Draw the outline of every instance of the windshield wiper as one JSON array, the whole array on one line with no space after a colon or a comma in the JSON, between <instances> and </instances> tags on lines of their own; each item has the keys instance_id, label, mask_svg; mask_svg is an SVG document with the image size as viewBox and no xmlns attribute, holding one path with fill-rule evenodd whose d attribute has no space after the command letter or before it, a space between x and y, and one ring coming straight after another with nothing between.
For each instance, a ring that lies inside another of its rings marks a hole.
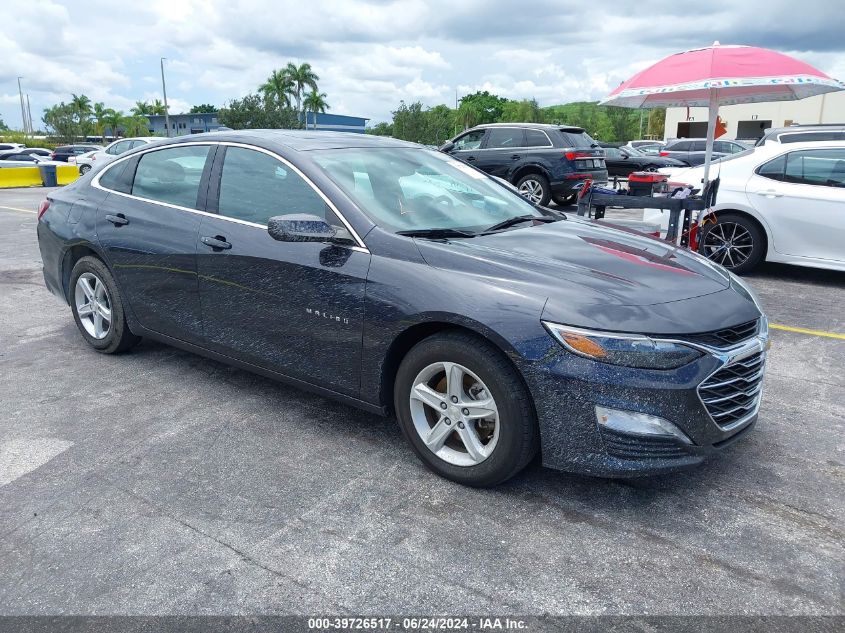
<instances>
[{"instance_id":1,"label":"windshield wiper","mask_svg":"<svg viewBox=\"0 0 845 633\"><path fill-rule=\"evenodd\" d=\"M484 232L485 234L491 232L511 227L524 222L531 221L537 221L545 223L557 221L557 218L546 216L540 216L525 215L521 216L516 216L505 220L489 227Z\"/></svg>"},{"instance_id":2,"label":"windshield wiper","mask_svg":"<svg viewBox=\"0 0 845 633\"><path fill-rule=\"evenodd\" d=\"M447 238L451 237L462 238L468 238L475 237L476 234L472 232L453 228L430 228L426 229L418 229L397 231L396 234L410 237L435 238Z\"/></svg>"}]
</instances>

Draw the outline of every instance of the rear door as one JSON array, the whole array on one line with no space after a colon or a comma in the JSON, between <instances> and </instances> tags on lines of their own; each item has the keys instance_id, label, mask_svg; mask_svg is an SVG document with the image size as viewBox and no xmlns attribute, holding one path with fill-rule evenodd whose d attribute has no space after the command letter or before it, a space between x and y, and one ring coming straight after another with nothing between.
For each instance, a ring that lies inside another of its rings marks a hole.
<instances>
[{"instance_id":1,"label":"rear door","mask_svg":"<svg viewBox=\"0 0 845 633\"><path fill-rule=\"evenodd\" d=\"M359 395L365 283L370 263L370 253L360 245L305 242L282 242L272 239L266 229L270 217L295 213L316 215L339 227L343 223L324 197L291 164L262 149L237 146L220 146L208 201L218 215L203 218L197 257L204 328L212 348L221 353L355 397Z\"/></svg>"},{"instance_id":2,"label":"rear door","mask_svg":"<svg viewBox=\"0 0 845 633\"><path fill-rule=\"evenodd\" d=\"M812 149L792 152L780 156L759 167L749 180L747 190L749 199L769 224L773 237L775 251L795 256L841 261L845 261L845 178L845 149Z\"/></svg>"},{"instance_id":3,"label":"rear door","mask_svg":"<svg viewBox=\"0 0 845 633\"><path fill-rule=\"evenodd\" d=\"M143 327L171 337L198 344L203 342L196 269L196 242L202 215L196 211L204 209L210 163L217 147L211 144L191 144L159 149L119 161L104 171L95 181L95 186L111 192L99 208L96 227L99 241L130 309Z\"/></svg>"},{"instance_id":4,"label":"rear door","mask_svg":"<svg viewBox=\"0 0 845 633\"><path fill-rule=\"evenodd\" d=\"M507 178L512 166L519 161L523 159L525 154L530 151L525 146L524 129L515 127L491 127L488 131L484 147L479 151L475 166L492 175L500 177Z\"/></svg>"}]
</instances>

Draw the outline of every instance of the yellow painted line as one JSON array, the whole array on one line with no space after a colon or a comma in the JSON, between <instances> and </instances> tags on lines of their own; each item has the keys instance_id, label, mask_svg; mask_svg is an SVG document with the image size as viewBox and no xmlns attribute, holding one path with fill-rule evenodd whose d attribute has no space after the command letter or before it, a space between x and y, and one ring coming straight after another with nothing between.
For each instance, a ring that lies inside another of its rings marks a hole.
<instances>
[{"instance_id":1,"label":"yellow painted line","mask_svg":"<svg viewBox=\"0 0 845 633\"><path fill-rule=\"evenodd\" d=\"M845 334L830 332L826 331L775 324L770 323L768 328L809 335L844 340L845 340Z\"/></svg>"},{"instance_id":2,"label":"yellow painted line","mask_svg":"<svg viewBox=\"0 0 845 633\"><path fill-rule=\"evenodd\" d=\"M0 209L4 209L14 211L22 212L26 213L37 214L36 210L25 209L0 205Z\"/></svg>"}]
</instances>

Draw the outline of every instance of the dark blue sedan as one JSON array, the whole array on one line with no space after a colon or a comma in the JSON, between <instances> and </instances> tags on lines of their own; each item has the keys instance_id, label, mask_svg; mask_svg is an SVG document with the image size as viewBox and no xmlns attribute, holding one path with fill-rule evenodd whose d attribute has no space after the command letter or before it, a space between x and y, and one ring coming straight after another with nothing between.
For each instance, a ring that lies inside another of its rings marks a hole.
<instances>
[{"instance_id":1,"label":"dark blue sedan","mask_svg":"<svg viewBox=\"0 0 845 633\"><path fill-rule=\"evenodd\" d=\"M480 486L499 484L524 468L539 452L548 467L605 476L632 476L691 467L740 437L754 425L759 409L768 335L766 320L755 297L741 281L700 256L653 239L594 224L531 204L494 178L447 155L404 142L366 135L283 131L243 131L188 136L144 146L50 194L39 211L38 235L47 287L69 304L82 337L98 352L125 352L145 336L335 398L380 415L395 415L414 452L435 472L461 483Z\"/></svg>"}]
</instances>

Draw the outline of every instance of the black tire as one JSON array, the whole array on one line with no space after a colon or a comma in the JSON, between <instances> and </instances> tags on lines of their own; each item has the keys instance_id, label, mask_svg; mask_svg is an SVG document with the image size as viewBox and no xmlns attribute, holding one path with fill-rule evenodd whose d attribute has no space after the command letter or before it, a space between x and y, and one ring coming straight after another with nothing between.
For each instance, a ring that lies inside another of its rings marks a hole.
<instances>
[{"instance_id":1,"label":"black tire","mask_svg":"<svg viewBox=\"0 0 845 633\"><path fill-rule=\"evenodd\" d=\"M70 303L76 324L83 337L89 345L99 352L107 354L112 354L126 351L138 343L142 339L130 331L126 321L122 296L110 272L103 262L92 256L86 256L79 259L74 266L71 273L69 291ZM76 297L77 283L80 277L86 273L100 280L105 287L106 295L111 313L111 321L106 335L102 338L97 338L87 331L78 312Z\"/></svg>"},{"instance_id":2,"label":"black tire","mask_svg":"<svg viewBox=\"0 0 845 633\"><path fill-rule=\"evenodd\" d=\"M559 206L568 206L574 203L577 198L577 193L572 193L570 194L557 194L552 196L552 200Z\"/></svg>"},{"instance_id":3,"label":"black tire","mask_svg":"<svg viewBox=\"0 0 845 633\"><path fill-rule=\"evenodd\" d=\"M719 213L715 223L706 223L700 233L699 244L699 253L737 274L744 274L754 269L765 258L765 237L759 226L745 215L736 213ZM735 246L729 248L723 246L725 238Z\"/></svg>"},{"instance_id":4,"label":"black tire","mask_svg":"<svg viewBox=\"0 0 845 633\"><path fill-rule=\"evenodd\" d=\"M88 165L81 165L79 168L80 175L84 175L90 171L92 166Z\"/></svg>"},{"instance_id":5,"label":"black tire","mask_svg":"<svg viewBox=\"0 0 845 633\"><path fill-rule=\"evenodd\" d=\"M394 405L399 424L406 438L422 462L435 473L460 484L477 487L493 486L509 479L523 469L537 453L539 446L539 433L531 397L519 374L504 354L484 339L464 332L445 332L428 337L411 349L402 361L396 376L394 394ZM487 386L499 412L499 431L498 440L489 456L478 464L464 466L456 465L442 459L426 446L415 426L411 411L410 398L415 379L426 367L441 362L458 363L473 373Z\"/></svg>"},{"instance_id":6,"label":"black tire","mask_svg":"<svg viewBox=\"0 0 845 633\"><path fill-rule=\"evenodd\" d=\"M541 206L547 206L551 199L551 188L548 179L543 175L539 173L530 173L521 177L515 184L521 195L528 197L522 188L527 187L529 183L536 183L536 189L538 192L538 198L531 201Z\"/></svg>"}]
</instances>

